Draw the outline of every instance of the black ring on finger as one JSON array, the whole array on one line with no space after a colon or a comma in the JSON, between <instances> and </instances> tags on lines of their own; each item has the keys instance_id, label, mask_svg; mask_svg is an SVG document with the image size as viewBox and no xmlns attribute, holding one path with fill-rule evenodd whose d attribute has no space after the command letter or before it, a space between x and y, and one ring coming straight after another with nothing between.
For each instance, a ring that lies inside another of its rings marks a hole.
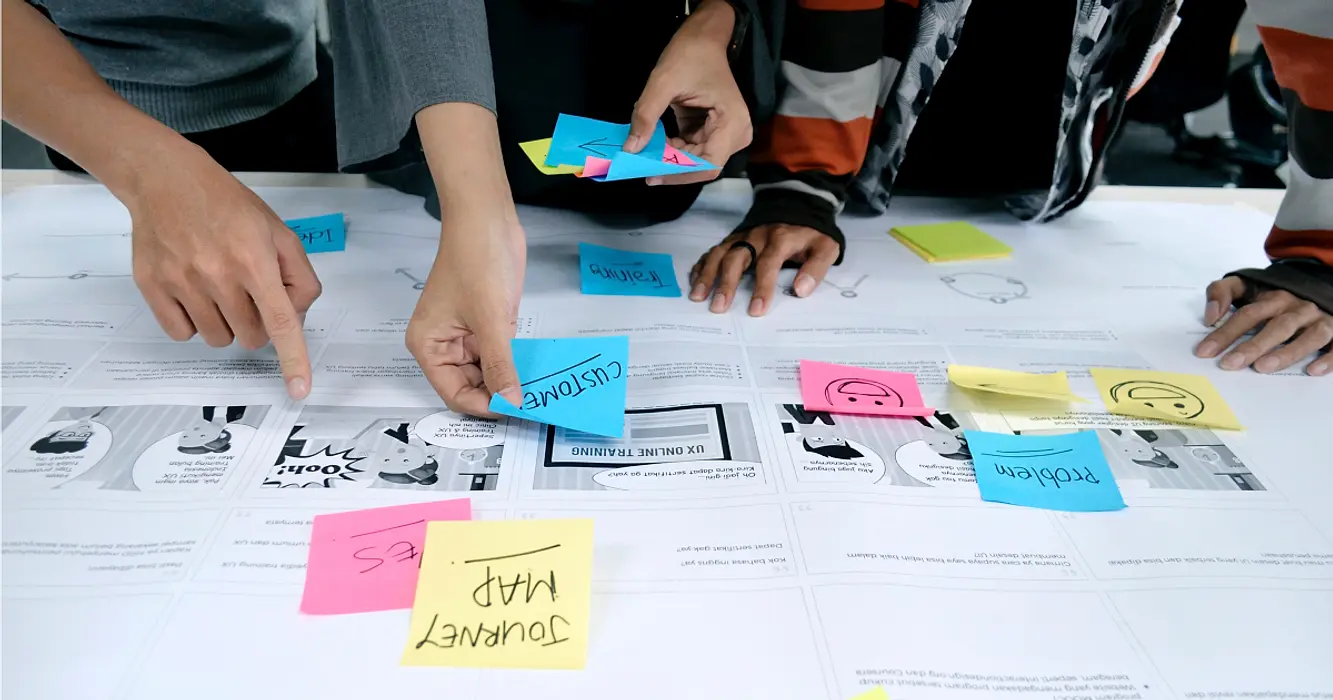
<instances>
[{"instance_id":1,"label":"black ring on finger","mask_svg":"<svg viewBox=\"0 0 1333 700\"><path fill-rule=\"evenodd\" d=\"M750 260L746 268L747 271L753 267L757 261L759 254L756 248L747 241L742 240L734 242L729 246L728 250L743 249L748 251L750 255Z\"/></svg>"}]
</instances>

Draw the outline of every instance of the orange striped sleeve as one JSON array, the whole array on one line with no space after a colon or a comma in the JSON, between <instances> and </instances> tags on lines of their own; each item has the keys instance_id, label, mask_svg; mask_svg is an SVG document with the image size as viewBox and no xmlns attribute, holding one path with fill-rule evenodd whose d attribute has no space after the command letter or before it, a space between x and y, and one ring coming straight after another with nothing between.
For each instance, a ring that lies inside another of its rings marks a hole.
<instances>
[{"instance_id":1,"label":"orange striped sleeve","mask_svg":"<svg viewBox=\"0 0 1333 700\"><path fill-rule=\"evenodd\" d=\"M843 122L822 118L786 116L780 114L774 116L770 123L760 130L753 162L775 164L791 172L815 170L834 176L854 174L860 167L873 125L873 118L865 117Z\"/></svg>"}]
</instances>

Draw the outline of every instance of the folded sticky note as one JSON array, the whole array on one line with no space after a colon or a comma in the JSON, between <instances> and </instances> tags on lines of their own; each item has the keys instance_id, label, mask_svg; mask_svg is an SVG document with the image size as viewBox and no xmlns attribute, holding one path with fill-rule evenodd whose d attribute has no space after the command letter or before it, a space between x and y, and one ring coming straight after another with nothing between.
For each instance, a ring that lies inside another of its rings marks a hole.
<instances>
[{"instance_id":1,"label":"folded sticky note","mask_svg":"<svg viewBox=\"0 0 1333 700\"><path fill-rule=\"evenodd\" d=\"M667 143L662 160L667 163L689 166L698 165L702 159L679 150Z\"/></svg>"},{"instance_id":2,"label":"folded sticky note","mask_svg":"<svg viewBox=\"0 0 1333 700\"><path fill-rule=\"evenodd\" d=\"M1107 410L1116 414L1217 428L1236 430L1243 429L1235 415L1207 378L1202 376L1145 370L1094 368L1090 370Z\"/></svg>"},{"instance_id":3,"label":"folded sticky note","mask_svg":"<svg viewBox=\"0 0 1333 700\"><path fill-rule=\"evenodd\" d=\"M542 173L548 175L570 174L583 175L583 167L571 165L546 166L545 161L552 141L551 137L522 143L518 145L537 169Z\"/></svg>"},{"instance_id":4,"label":"folded sticky note","mask_svg":"<svg viewBox=\"0 0 1333 700\"><path fill-rule=\"evenodd\" d=\"M579 243L582 294L597 295L644 296L663 297L680 297L682 293L678 284L671 256L667 254L649 253L622 250L585 243Z\"/></svg>"},{"instance_id":5,"label":"folded sticky note","mask_svg":"<svg viewBox=\"0 0 1333 700\"><path fill-rule=\"evenodd\" d=\"M584 176L599 181L610 181L682 174L707 170L713 170L719 168L701 159L692 159L689 165L645 157L621 151L613 155L606 173L600 176Z\"/></svg>"},{"instance_id":6,"label":"folded sticky note","mask_svg":"<svg viewBox=\"0 0 1333 700\"><path fill-rule=\"evenodd\" d=\"M591 156L586 159L582 172L578 176L588 178L603 178L609 171L612 160ZM558 166L561 167L570 167L568 166Z\"/></svg>"},{"instance_id":7,"label":"folded sticky note","mask_svg":"<svg viewBox=\"0 0 1333 700\"><path fill-rule=\"evenodd\" d=\"M630 125L613 123L560 113L544 163L548 166L568 165L582 167L589 156L611 160L615 154L623 152L622 148L629 135ZM649 142L637 155L643 158L660 161L665 154L666 136L664 126L659 122Z\"/></svg>"},{"instance_id":8,"label":"folded sticky note","mask_svg":"<svg viewBox=\"0 0 1333 700\"><path fill-rule=\"evenodd\" d=\"M402 660L403 665L500 668L579 669L586 663L590 616L593 545L592 519L452 522L431 522L427 527L425 553L414 601L408 644Z\"/></svg>"},{"instance_id":9,"label":"folded sticky note","mask_svg":"<svg viewBox=\"0 0 1333 700\"><path fill-rule=\"evenodd\" d=\"M801 359L799 371L802 400L806 410L823 411L835 413L900 417L933 415L936 410L925 406L916 378L913 374L877 370Z\"/></svg>"},{"instance_id":10,"label":"folded sticky note","mask_svg":"<svg viewBox=\"0 0 1333 700\"><path fill-rule=\"evenodd\" d=\"M1059 435L1013 435L966 430L964 434L971 453L978 486L983 500L1053 510L1077 512L1111 511L1126 508L1095 432L1088 431Z\"/></svg>"},{"instance_id":11,"label":"folded sticky note","mask_svg":"<svg viewBox=\"0 0 1333 700\"><path fill-rule=\"evenodd\" d=\"M522 407L516 407L497 394L492 396L489 408L492 412L607 437L621 437L624 431L628 365L629 341L627 335L560 339L512 339L513 359L520 378L523 400Z\"/></svg>"},{"instance_id":12,"label":"folded sticky note","mask_svg":"<svg viewBox=\"0 0 1333 700\"><path fill-rule=\"evenodd\" d=\"M471 520L470 500L464 499L377 508L315 516L300 611L309 614L342 614L412 608L428 521Z\"/></svg>"},{"instance_id":13,"label":"folded sticky note","mask_svg":"<svg viewBox=\"0 0 1333 700\"><path fill-rule=\"evenodd\" d=\"M1001 258L1009 256L1013 251L1010 247L966 222L948 222L932 224L894 227L889 233L928 262L943 262L963 260Z\"/></svg>"},{"instance_id":14,"label":"folded sticky note","mask_svg":"<svg viewBox=\"0 0 1333 700\"><path fill-rule=\"evenodd\" d=\"M345 250L345 224L342 212L332 214L294 219L284 221L285 225L297 235L307 253L331 252Z\"/></svg>"},{"instance_id":15,"label":"folded sticky note","mask_svg":"<svg viewBox=\"0 0 1333 700\"><path fill-rule=\"evenodd\" d=\"M961 388L1014 396L1064 401L1083 402L1082 398L1074 395L1070 389L1066 373L1062 371L1051 374L1038 374L991 368L956 365L948 365L948 376L950 381Z\"/></svg>"}]
</instances>

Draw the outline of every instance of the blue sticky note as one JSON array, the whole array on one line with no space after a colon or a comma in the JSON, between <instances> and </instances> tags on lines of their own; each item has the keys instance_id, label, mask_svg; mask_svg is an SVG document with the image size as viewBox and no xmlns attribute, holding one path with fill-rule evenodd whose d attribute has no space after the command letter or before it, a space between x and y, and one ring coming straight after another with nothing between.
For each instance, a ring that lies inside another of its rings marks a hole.
<instances>
[{"instance_id":1,"label":"blue sticky note","mask_svg":"<svg viewBox=\"0 0 1333 700\"><path fill-rule=\"evenodd\" d=\"M1118 510L1126 507L1095 433L1090 431L1059 435L1011 435L968 430L965 434L983 500L1059 511L1090 512Z\"/></svg>"},{"instance_id":2,"label":"blue sticky note","mask_svg":"<svg viewBox=\"0 0 1333 700\"><path fill-rule=\"evenodd\" d=\"M630 125L613 123L565 114L559 114L545 162L546 166L568 165L583 166L589 156L610 159L623 152L622 148L629 134ZM651 161L660 161L664 156L666 148L666 137L664 126L659 122L649 142L637 155Z\"/></svg>"},{"instance_id":3,"label":"blue sticky note","mask_svg":"<svg viewBox=\"0 0 1333 700\"><path fill-rule=\"evenodd\" d=\"M307 253L331 252L344 250L346 246L344 216L342 212L332 214L288 220L283 222L298 235Z\"/></svg>"},{"instance_id":4,"label":"blue sticky note","mask_svg":"<svg viewBox=\"0 0 1333 700\"><path fill-rule=\"evenodd\" d=\"M719 167L694 156L695 165L688 165L644 157L622 151L612 156L610 167L606 175L590 178L599 181L610 181L680 174L716 169Z\"/></svg>"},{"instance_id":5,"label":"blue sticky note","mask_svg":"<svg viewBox=\"0 0 1333 700\"><path fill-rule=\"evenodd\" d=\"M584 243L579 243L582 294L602 295L668 297L681 297L682 292L678 284L671 256L667 254L628 251Z\"/></svg>"},{"instance_id":6,"label":"blue sticky note","mask_svg":"<svg viewBox=\"0 0 1333 700\"><path fill-rule=\"evenodd\" d=\"M523 400L522 408L516 407L498 395L493 395L489 407L492 412L606 437L620 438L624 432L629 346L628 336L556 339L512 339L513 359L520 378Z\"/></svg>"}]
</instances>

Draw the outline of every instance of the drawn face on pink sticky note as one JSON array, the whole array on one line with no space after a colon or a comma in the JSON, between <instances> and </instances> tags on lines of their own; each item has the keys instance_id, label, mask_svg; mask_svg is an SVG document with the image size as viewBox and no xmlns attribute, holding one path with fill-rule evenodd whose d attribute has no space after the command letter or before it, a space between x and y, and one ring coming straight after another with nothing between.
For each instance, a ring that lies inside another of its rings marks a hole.
<instances>
[{"instance_id":1,"label":"drawn face on pink sticky note","mask_svg":"<svg viewBox=\"0 0 1333 700\"><path fill-rule=\"evenodd\" d=\"M914 375L804 360L800 364L800 380L803 403L806 409L838 413L902 417L907 416L931 415L933 410L925 406Z\"/></svg>"}]
</instances>

